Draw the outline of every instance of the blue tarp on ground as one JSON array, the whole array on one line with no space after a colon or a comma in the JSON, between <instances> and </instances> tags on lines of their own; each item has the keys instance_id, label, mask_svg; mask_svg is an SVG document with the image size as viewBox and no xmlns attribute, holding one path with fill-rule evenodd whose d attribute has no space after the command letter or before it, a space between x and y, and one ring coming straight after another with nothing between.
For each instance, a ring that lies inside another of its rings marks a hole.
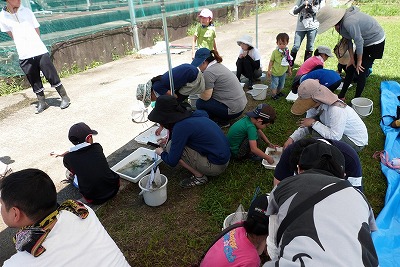
<instances>
[{"instance_id":1,"label":"blue tarp on ground","mask_svg":"<svg viewBox=\"0 0 400 267\"><path fill-rule=\"evenodd\" d=\"M376 220L379 230L372 234L373 241L375 245L381 267L391 267L400 265L400 173L382 164L382 171L386 177L388 182L388 186L385 199L385 205ZM386 81L381 83L381 107L382 115L390 115L395 117L397 107L400 103L397 96L400 96L400 87L399 83L392 81ZM388 152L390 159L395 158L400 158L400 138L399 134L400 128L395 129L385 125L381 122L381 127L386 136L384 149ZM391 123L392 119L388 118L385 122L385 124Z\"/></svg>"}]
</instances>

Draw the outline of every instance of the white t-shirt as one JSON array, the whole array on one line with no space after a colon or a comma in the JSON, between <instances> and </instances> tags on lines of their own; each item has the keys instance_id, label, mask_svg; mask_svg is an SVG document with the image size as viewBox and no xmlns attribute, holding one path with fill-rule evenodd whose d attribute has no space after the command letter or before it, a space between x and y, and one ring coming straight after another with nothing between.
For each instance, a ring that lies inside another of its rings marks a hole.
<instances>
[{"instance_id":1,"label":"white t-shirt","mask_svg":"<svg viewBox=\"0 0 400 267\"><path fill-rule=\"evenodd\" d=\"M32 267L55 266L59 267L63 266L106 267L112 266L125 267L130 266L120 250L99 221L95 213L91 208L87 207L89 211L89 215L85 220L68 211L59 211L58 220L42 245L47 250L41 255L36 257L25 251L16 253L8 260L4 262L4 267L19 267L26 266Z\"/></svg>"},{"instance_id":2,"label":"white t-shirt","mask_svg":"<svg viewBox=\"0 0 400 267\"><path fill-rule=\"evenodd\" d=\"M14 15L2 9L0 13L0 28L2 32L12 32L14 42L20 59L26 59L41 55L47 53L48 51L46 47L40 38L35 29L40 26L36 18L31 10L22 6L18 10Z\"/></svg>"},{"instance_id":3,"label":"white t-shirt","mask_svg":"<svg viewBox=\"0 0 400 267\"><path fill-rule=\"evenodd\" d=\"M248 55L255 61L260 60L260 69L262 69L261 58L261 56L257 48L253 47L254 48L248 51ZM244 53L244 51L240 46L239 51L239 55Z\"/></svg>"}]
</instances>

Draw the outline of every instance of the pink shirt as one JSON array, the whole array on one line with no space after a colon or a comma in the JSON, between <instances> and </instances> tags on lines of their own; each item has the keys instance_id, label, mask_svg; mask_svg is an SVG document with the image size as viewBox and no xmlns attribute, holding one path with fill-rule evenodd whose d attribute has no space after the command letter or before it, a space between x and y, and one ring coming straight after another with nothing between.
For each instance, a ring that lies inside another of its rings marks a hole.
<instances>
[{"instance_id":1,"label":"pink shirt","mask_svg":"<svg viewBox=\"0 0 400 267\"><path fill-rule=\"evenodd\" d=\"M224 236L217 241L210 249L205 256L201 263L200 267L216 266L221 267L260 267L260 259L257 251L255 247L249 240L246 235L245 227L239 227L234 229L229 232Z\"/></svg>"},{"instance_id":2,"label":"pink shirt","mask_svg":"<svg viewBox=\"0 0 400 267\"><path fill-rule=\"evenodd\" d=\"M318 66L324 66L324 61L322 57L320 56L313 56L308 59L301 65L296 74L296 76L300 76L308 73Z\"/></svg>"}]
</instances>

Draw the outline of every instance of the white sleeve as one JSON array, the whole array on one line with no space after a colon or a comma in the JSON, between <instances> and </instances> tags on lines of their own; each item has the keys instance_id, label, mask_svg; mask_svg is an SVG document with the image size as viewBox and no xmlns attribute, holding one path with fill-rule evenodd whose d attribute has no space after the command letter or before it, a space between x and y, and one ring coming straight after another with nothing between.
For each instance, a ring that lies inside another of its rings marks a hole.
<instances>
[{"instance_id":1,"label":"white sleeve","mask_svg":"<svg viewBox=\"0 0 400 267\"><path fill-rule=\"evenodd\" d=\"M323 137L328 139L339 140L342 138L345 129L346 123L346 113L343 108L336 106L327 106L326 104L326 108L320 116L320 122L314 124L313 129L319 133Z\"/></svg>"}]
</instances>

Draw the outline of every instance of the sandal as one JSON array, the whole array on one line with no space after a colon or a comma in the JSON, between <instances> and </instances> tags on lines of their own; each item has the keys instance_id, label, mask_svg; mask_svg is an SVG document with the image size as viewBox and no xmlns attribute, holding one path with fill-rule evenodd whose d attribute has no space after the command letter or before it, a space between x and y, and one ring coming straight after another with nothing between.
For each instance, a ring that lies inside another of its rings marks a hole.
<instances>
[{"instance_id":1,"label":"sandal","mask_svg":"<svg viewBox=\"0 0 400 267\"><path fill-rule=\"evenodd\" d=\"M206 176L204 175L201 177L195 177L193 174L191 177L184 179L180 182L180 186L184 188L190 188L198 185L202 185L208 182L208 180Z\"/></svg>"}]
</instances>

